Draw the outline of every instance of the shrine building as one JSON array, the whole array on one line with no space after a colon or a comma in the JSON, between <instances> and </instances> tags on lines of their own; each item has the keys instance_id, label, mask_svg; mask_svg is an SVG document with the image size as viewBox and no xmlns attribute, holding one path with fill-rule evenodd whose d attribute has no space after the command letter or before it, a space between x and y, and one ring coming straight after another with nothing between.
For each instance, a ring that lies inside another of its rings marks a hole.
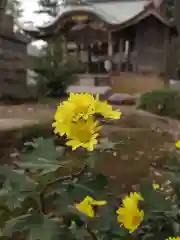
<instances>
[{"instance_id":1,"label":"shrine building","mask_svg":"<svg viewBox=\"0 0 180 240\"><path fill-rule=\"evenodd\" d=\"M59 36L63 36L67 54L74 54L81 65L84 66L84 71L78 75L78 79L77 84L93 86L111 85L115 92L143 92L158 88L164 88L166 82L165 79L167 76L167 69L171 40L177 34L176 29L166 16L160 1L138 0L134 1L116 0L117 1L78 3L74 4L70 2L68 4L60 6L60 11L58 16L48 24L42 26L29 28L23 28L24 31L35 39L41 39L46 41L51 40Z\"/></svg>"}]
</instances>

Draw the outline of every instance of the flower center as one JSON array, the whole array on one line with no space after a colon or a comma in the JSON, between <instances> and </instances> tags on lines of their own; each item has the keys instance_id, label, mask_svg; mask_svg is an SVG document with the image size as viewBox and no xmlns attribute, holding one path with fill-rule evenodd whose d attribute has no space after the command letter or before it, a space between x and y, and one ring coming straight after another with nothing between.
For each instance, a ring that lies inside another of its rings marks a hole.
<instances>
[{"instance_id":1,"label":"flower center","mask_svg":"<svg viewBox=\"0 0 180 240\"><path fill-rule=\"evenodd\" d=\"M138 215L137 215L133 217L132 221L132 225L136 226L139 225L140 221L141 221L141 217Z\"/></svg>"}]
</instances>

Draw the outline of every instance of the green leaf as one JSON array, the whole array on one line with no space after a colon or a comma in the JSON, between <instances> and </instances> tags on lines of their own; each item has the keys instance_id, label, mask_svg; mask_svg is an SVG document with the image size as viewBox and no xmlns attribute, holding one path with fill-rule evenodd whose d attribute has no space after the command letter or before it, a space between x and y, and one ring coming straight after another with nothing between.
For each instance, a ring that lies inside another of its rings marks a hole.
<instances>
[{"instance_id":1,"label":"green leaf","mask_svg":"<svg viewBox=\"0 0 180 240\"><path fill-rule=\"evenodd\" d=\"M98 197L98 195L101 195L101 197L103 192L106 188L108 183L107 177L101 174L96 174L90 175L92 174L88 174L79 179L76 179L76 181L67 183L63 185L66 193L67 193L67 198L71 199L68 201L81 201L85 196L89 195L93 197L94 198ZM61 194L61 189L59 192L60 196Z\"/></svg>"},{"instance_id":2,"label":"green leaf","mask_svg":"<svg viewBox=\"0 0 180 240\"><path fill-rule=\"evenodd\" d=\"M93 175L93 177L87 181L87 183L85 184L88 188L98 192L98 191L102 191L103 189L107 187L108 183L108 180L106 176L102 174L96 174L98 175Z\"/></svg>"},{"instance_id":3,"label":"green leaf","mask_svg":"<svg viewBox=\"0 0 180 240\"><path fill-rule=\"evenodd\" d=\"M45 215L41 222L40 223L36 223L30 226L29 230L29 234L27 240L37 239L40 240L49 240L56 239L57 231L57 225L50 219L46 216Z\"/></svg>"},{"instance_id":4,"label":"green leaf","mask_svg":"<svg viewBox=\"0 0 180 240\"><path fill-rule=\"evenodd\" d=\"M16 170L11 167L12 166L5 165L4 166L0 166L0 175L4 176L11 185L13 185L13 187L18 187L16 188L23 190L21 191L26 191L34 189L36 187L37 183L28 176L25 174L24 170Z\"/></svg>"},{"instance_id":5,"label":"green leaf","mask_svg":"<svg viewBox=\"0 0 180 240\"><path fill-rule=\"evenodd\" d=\"M39 164L43 163L48 167L46 164L54 164L58 162L57 158L61 155L63 154L63 148L61 152L58 147L58 149L56 149L53 138L45 138L47 139L37 138L39 139L35 139L34 142L35 149L22 155L22 159L23 163L26 162L35 163ZM41 166L36 165L39 167Z\"/></svg>"},{"instance_id":6,"label":"green leaf","mask_svg":"<svg viewBox=\"0 0 180 240\"><path fill-rule=\"evenodd\" d=\"M58 163L56 162L57 163L52 163L50 162L46 159L40 159L40 158L36 161L38 162L17 162L17 161L15 162L20 168L25 169L44 169L45 174L46 172L50 172L46 170L54 171L58 169L59 167Z\"/></svg>"},{"instance_id":7,"label":"green leaf","mask_svg":"<svg viewBox=\"0 0 180 240\"><path fill-rule=\"evenodd\" d=\"M180 178L179 173L175 173L171 172L170 173L166 173L167 178L168 178L172 185L180 187Z\"/></svg>"},{"instance_id":8,"label":"green leaf","mask_svg":"<svg viewBox=\"0 0 180 240\"><path fill-rule=\"evenodd\" d=\"M40 213L36 212L31 214L26 214L10 220L6 222L6 224L2 232L3 236L7 236L11 237L14 232L23 232L28 229L28 233L27 240L36 240L34 239L43 240L49 240L56 239L57 229L57 225L53 219L51 219L47 216L41 215Z\"/></svg>"},{"instance_id":9,"label":"green leaf","mask_svg":"<svg viewBox=\"0 0 180 240\"><path fill-rule=\"evenodd\" d=\"M14 232L26 230L28 227L27 222L28 224L29 219L31 219L31 214L24 214L26 215L22 215L12 219L8 221L7 220L4 228L2 232L2 235L5 236L11 237L13 233Z\"/></svg>"},{"instance_id":10,"label":"green leaf","mask_svg":"<svg viewBox=\"0 0 180 240\"><path fill-rule=\"evenodd\" d=\"M86 229L82 228L75 227L71 229L72 234L76 237L76 239L80 240L89 239L90 236Z\"/></svg>"},{"instance_id":11,"label":"green leaf","mask_svg":"<svg viewBox=\"0 0 180 240\"><path fill-rule=\"evenodd\" d=\"M145 211L151 212L154 211L166 211L170 209L170 203L169 201L165 199L165 195L164 197L163 194L159 192L154 190L152 184L152 183L145 181L140 185L140 191L144 199L144 202L143 202L145 209Z\"/></svg>"},{"instance_id":12,"label":"green leaf","mask_svg":"<svg viewBox=\"0 0 180 240\"><path fill-rule=\"evenodd\" d=\"M107 138L101 138L98 143L96 149L98 149L101 151L99 152L109 151L114 149L117 143L112 142L112 141Z\"/></svg>"},{"instance_id":13,"label":"green leaf","mask_svg":"<svg viewBox=\"0 0 180 240\"><path fill-rule=\"evenodd\" d=\"M6 202L6 204L10 210L12 210L18 207L20 207L22 202L27 198L32 196L33 194L32 192L28 190L29 191L23 191L15 186L11 185L7 182L4 188L0 190L0 198Z\"/></svg>"},{"instance_id":14,"label":"green leaf","mask_svg":"<svg viewBox=\"0 0 180 240\"><path fill-rule=\"evenodd\" d=\"M119 225L117 221L117 216L115 206L113 202L109 201L108 204L100 208L98 212L99 217L95 218L94 221L93 225L101 235L109 236L110 237L106 239L112 239L116 237L118 237L127 236L128 232L128 231Z\"/></svg>"},{"instance_id":15,"label":"green leaf","mask_svg":"<svg viewBox=\"0 0 180 240\"><path fill-rule=\"evenodd\" d=\"M81 200L88 195L91 195L91 197L94 193L91 189L83 185L74 183L73 185L73 183L69 185L66 190L67 198L69 203L73 203L75 201L79 201Z\"/></svg>"},{"instance_id":16,"label":"green leaf","mask_svg":"<svg viewBox=\"0 0 180 240\"><path fill-rule=\"evenodd\" d=\"M0 166L0 174L4 176L6 179L3 185L3 188L0 189L0 197L5 201L6 201L7 206L12 210L13 209L20 206L21 202L24 201L25 198L31 195L34 190L35 192L36 186L37 188L37 183L26 175L25 175L23 170L14 170L12 167L4 165L6 166Z\"/></svg>"}]
</instances>

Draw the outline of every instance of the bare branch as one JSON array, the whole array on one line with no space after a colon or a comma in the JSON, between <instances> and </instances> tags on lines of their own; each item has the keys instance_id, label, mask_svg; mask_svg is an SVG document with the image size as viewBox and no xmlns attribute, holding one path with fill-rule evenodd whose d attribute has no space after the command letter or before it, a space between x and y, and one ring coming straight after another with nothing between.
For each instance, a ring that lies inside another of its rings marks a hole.
<instances>
[{"instance_id":1,"label":"bare branch","mask_svg":"<svg viewBox=\"0 0 180 240\"><path fill-rule=\"evenodd\" d=\"M86 229L89 234L92 238L92 240L98 240L98 239L94 232L90 229L88 225L86 225Z\"/></svg>"},{"instance_id":2,"label":"bare branch","mask_svg":"<svg viewBox=\"0 0 180 240\"><path fill-rule=\"evenodd\" d=\"M85 172L87 168L87 164L85 164L81 170L79 172L73 173L69 175L57 178L56 179L51 181L44 187L40 193L40 198L41 210L45 215L46 213L46 211L44 197L45 193L48 189L50 187L58 183L60 183L64 181L70 180L74 180L72 179L79 177Z\"/></svg>"}]
</instances>

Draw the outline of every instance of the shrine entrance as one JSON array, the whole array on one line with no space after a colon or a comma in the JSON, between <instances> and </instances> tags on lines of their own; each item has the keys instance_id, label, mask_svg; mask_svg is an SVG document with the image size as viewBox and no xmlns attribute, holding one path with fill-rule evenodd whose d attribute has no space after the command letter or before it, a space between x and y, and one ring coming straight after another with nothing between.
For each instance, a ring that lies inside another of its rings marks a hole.
<instances>
[{"instance_id":1,"label":"shrine entrance","mask_svg":"<svg viewBox=\"0 0 180 240\"><path fill-rule=\"evenodd\" d=\"M88 14L77 13L73 12L74 13L61 20L61 26L60 33L65 37L66 47L66 52L77 56L77 61L84 66L84 73L94 75L109 75L113 71L118 71L121 59L122 59L123 47L125 50L125 42L121 40L118 44L115 38L113 38L117 36L110 31L107 24L98 18L93 14L88 13ZM116 50L116 53L113 51Z\"/></svg>"}]
</instances>

